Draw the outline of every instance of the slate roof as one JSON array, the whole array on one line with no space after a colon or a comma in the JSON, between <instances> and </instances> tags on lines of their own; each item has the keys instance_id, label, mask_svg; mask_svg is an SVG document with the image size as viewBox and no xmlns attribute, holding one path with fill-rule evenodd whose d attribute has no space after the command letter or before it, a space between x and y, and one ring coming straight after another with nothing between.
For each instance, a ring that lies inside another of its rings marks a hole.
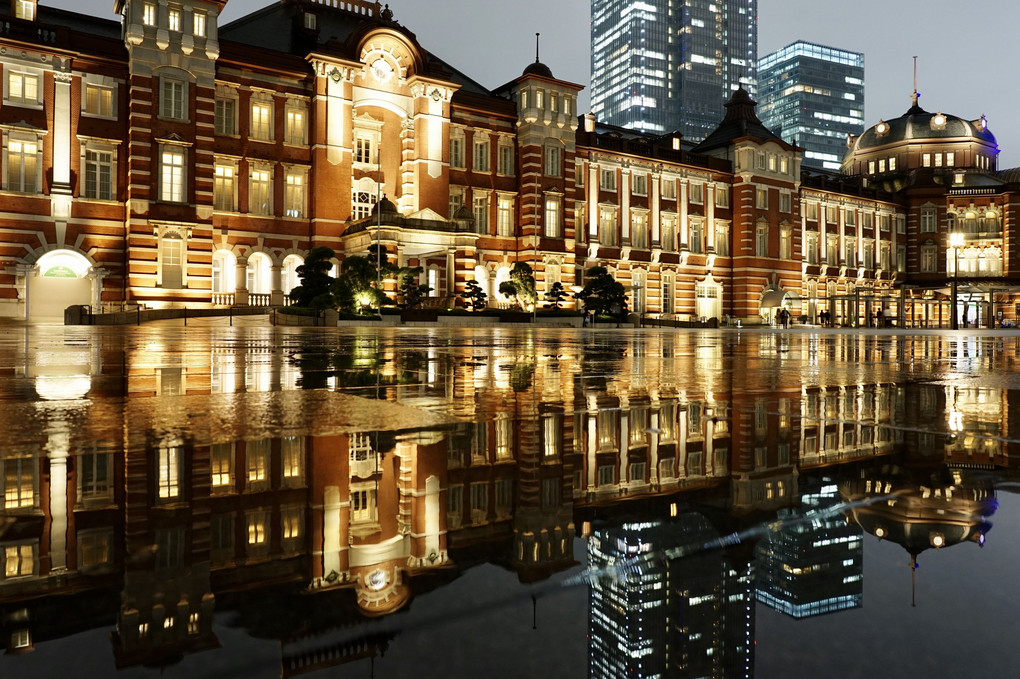
<instances>
[{"instance_id":1,"label":"slate roof","mask_svg":"<svg viewBox=\"0 0 1020 679\"><path fill-rule=\"evenodd\" d=\"M755 109L757 104L743 87L739 87L733 94L729 102L725 104L726 114L719 126L700 143L691 150L696 153L702 153L719 148L730 146L734 140L749 137L761 142L774 141L789 149L794 148L767 128L756 115Z\"/></svg>"}]
</instances>

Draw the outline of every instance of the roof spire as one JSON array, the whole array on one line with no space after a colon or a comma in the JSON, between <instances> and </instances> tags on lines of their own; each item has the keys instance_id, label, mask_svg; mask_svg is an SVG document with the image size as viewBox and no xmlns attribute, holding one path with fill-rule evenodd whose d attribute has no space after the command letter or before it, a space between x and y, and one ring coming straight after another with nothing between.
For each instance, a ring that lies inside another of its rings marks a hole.
<instances>
[{"instance_id":1,"label":"roof spire","mask_svg":"<svg viewBox=\"0 0 1020 679\"><path fill-rule=\"evenodd\" d=\"M913 107L918 107L920 94L917 89L917 55L913 56L914 65L913 80L913 84L912 103Z\"/></svg>"},{"instance_id":2,"label":"roof spire","mask_svg":"<svg viewBox=\"0 0 1020 679\"><path fill-rule=\"evenodd\" d=\"M539 52L539 43L540 33L537 32L535 33L536 37L536 56L535 63L540 63Z\"/></svg>"}]
</instances>

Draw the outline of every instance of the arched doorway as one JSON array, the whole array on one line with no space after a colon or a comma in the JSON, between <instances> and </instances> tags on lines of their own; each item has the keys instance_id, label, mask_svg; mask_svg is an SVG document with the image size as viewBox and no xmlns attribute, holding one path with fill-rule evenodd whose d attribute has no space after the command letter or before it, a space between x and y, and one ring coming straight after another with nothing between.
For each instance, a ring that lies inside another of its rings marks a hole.
<instances>
[{"instance_id":1,"label":"arched doorway","mask_svg":"<svg viewBox=\"0 0 1020 679\"><path fill-rule=\"evenodd\" d=\"M270 302L270 294L272 290L271 270L272 262L266 254L257 251L248 257L246 276L247 284L247 290L249 294L249 305L254 306L268 306Z\"/></svg>"},{"instance_id":2,"label":"arched doorway","mask_svg":"<svg viewBox=\"0 0 1020 679\"><path fill-rule=\"evenodd\" d=\"M93 282L89 275L92 270L92 265L83 255L69 250L63 249L49 252L41 257L36 264L36 275L28 277L27 283L28 317L32 319L62 319L65 307L75 305L92 305L98 303L98 294L93 297Z\"/></svg>"}]
</instances>

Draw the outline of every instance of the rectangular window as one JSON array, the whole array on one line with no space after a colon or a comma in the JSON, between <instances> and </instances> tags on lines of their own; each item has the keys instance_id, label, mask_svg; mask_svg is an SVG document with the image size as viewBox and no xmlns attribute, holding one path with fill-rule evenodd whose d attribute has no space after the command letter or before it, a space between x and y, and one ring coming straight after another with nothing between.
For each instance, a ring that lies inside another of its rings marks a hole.
<instances>
[{"instance_id":1,"label":"rectangular window","mask_svg":"<svg viewBox=\"0 0 1020 679\"><path fill-rule=\"evenodd\" d=\"M609 208L599 210L599 223L598 230L600 242L605 245L615 246L617 242L617 222L615 209Z\"/></svg>"},{"instance_id":2,"label":"rectangular window","mask_svg":"<svg viewBox=\"0 0 1020 679\"><path fill-rule=\"evenodd\" d=\"M641 174L635 174L633 177L633 187L632 194L640 196L647 196L647 175Z\"/></svg>"},{"instance_id":3,"label":"rectangular window","mask_svg":"<svg viewBox=\"0 0 1020 679\"><path fill-rule=\"evenodd\" d=\"M455 187L451 186L450 191L448 205L448 219L453 219L456 215L458 211L464 204L464 189L461 187Z\"/></svg>"},{"instance_id":4,"label":"rectangular window","mask_svg":"<svg viewBox=\"0 0 1020 679\"><path fill-rule=\"evenodd\" d=\"M513 236L513 199L509 197L500 197L498 201L497 224L497 234L501 236Z\"/></svg>"},{"instance_id":5,"label":"rectangular window","mask_svg":"<svg viewBox=\"0 0 1020 679\"><path fill-rule=\"evenodd\" d=\"M501 143L498 147L498 165L497 170L498 174L505 176L509 176L514 174L514 161L513 146Z\"/></svg>"},{"instance_id":6,"label":"rectangular window","mask_svg":"<svg viewBox=\"0 0 1020 679\"><path fill-rule=\"evenodd\" d=\"M268 141L272 139L272 106L267 103L253 103L251 113L251 138L259 140Z\"/></svg>"},{"instance_id":7,"label":"rectangular window","mask_svg":"<svg viewBox=\"0 0 1020 679\"><path fill-rule=\"evenodd\" d=\"M721 208L730 208L730 197L728 188L722 187L716 189L715 196L715 206Z\"/></svg>"},{"instance_id":8,"label":"rectangular window","mask_svg":"<svg viewBox=\"0 0 1020 679\"><path fill-rule=\"evenodd\" d=\"M781 228L780 233L780 259L792 259L792 233L790 228Z\"/></svg>"},{"instance_id":9,"label":"rectangular window","mask_svg":"<svg viewBox=\"0 0 1020 679\"><path fill-rule=\"evenodd\" d=\"M808 264L818 264L818 256L817 245L818 241L816 235L811 234L806 237L805 252L805 257Z\"/></svg>"},{"instance_id":10,"label":"rectangular window","mask_svg":"<svg viewBox=\"0 0 1020 679\"><path fill-rule=\"evenodd\" d=\"M305 198L306 194L305 187L305 175L302 173L292 172L288 172L285 179L284 216L294 218L303 218L305 215Z\"/></svg>"},{"instance_id":11,"label":"rectangular window","mask_svg":"<svg viewBox=\"0 0 1020 679\"><path fill-rule=\"evenodd\" d=\"M689 187L689 201L694 204L703 204L704 200L703 197L704 185L700 183L692 183Z\"/></svg>"},{"instance_id":12,"label":"rectangular window","mask_svg":"<svg viewBox=\"0 0 1020 679\"><path fill-rule=\"evenodd\" d=\"M945 163L947 167L955 167L955 152L946 152L946 161Z\"/></svg>"},{"instance_id":13,"label":"rectangular window","mask_svg":"<svg viewBox=\"0 0 1020 679\"><path fill-rule=\"evenodd\" d=\"M845 211L844 220L845 225L850 226L856 226L856 213L853 209L849 209Z\"/></svg>"},{"instance_id":14,"label":"rectangular window","mask_svg":"<svg viewBox=\"0 0 1020 679\"><path fill-rule=\"evenodd\" d=\"M181 11L176 9L170 9L168 13L169 25L169 30L179 32L181 31Z\"/></svg>"},{"instance_id":15,"label":"rectangular window","mask_svg":"<svg viewBox=\"0 0 1020 679\"><path fill-rule=\"evenodd\" d=\"M160 108L160 116L165 119L184 120L185 116L186 82L172 79L161 79L161 85Z\"/></svg>"},{"instance_id":16,"label":"rectangular window","mask_svg":"<svg viewBox=\"0 0 1020 679\"><path fill-rule=\"evenodd\" d=\"M483 137L477 132L473 145L473 156L472 169L476 172L489 172L490 166L490 143L488 137Z\"/></svg>"},{"instance_id":17,"label":"rectangular window","mask_svg":"<svg viewBox=\"0 0 1020 679\"><path fill-rule=\"evenodd\" d=\"M553 146L548 146L545 150L545 170L544 175L552 177L559 177L562 173L562 151L559 147Z\"/></svg>"},{"instance_id":18,"label":"rectangular window","mask_svg":"<svg viewBox=\"0 0 1020 679\"><path fill-rule=\"evenodd\" d=\"M729 256L729 226L724 223L716 223L716 233L715 248L716 254L723 256Z\"/></svg>"},{"instance_id":19,"label":"rectangular window","mask_svg":"<svg viewBox=\"0 0 1020 679\"><path fill-rule=\"evenodd\" d=\"M647 248L648 242L648 218L646 213L642 212L637 212L632 214L631 225L631 242L632 246L639 249L643 249Z\"/></svg>"},{"instance_id":20,"label":"rectangular window","mask_svg":"<svg viewBox=\"0 0 1020 679\"><path fill-rule=\"evenodd\" d=\"M85 113L96 116L109 117L113 117L113 89L108 87L102 87L94 85L86 84L85 89Z\"/></svg>"},{"instance_id":21,"label":"rectangular window","mask_svg":"<svg viewBox=\"0 0 1020 679\"><path fill-rule=\"evenodd\" d=\"M895 171L897 168L897 161L896 157L890 157L888 161L888 166L890 171Z\"/></svg>"},{"instance_id":22,"label":"rectangular window","mask_svg":"<svg viewBox=\"0 0 1020 679\"><path fill-rule=\"evenodd\" d=\"M15 7L15 14L16 18L28 21L34 21L35 17L35 10L36 6L34 0L17 0L17 3Z\"/></svg>"},{"instance_id":23,"label":"rectangular window","mask_svg":"<svg viewBox=\"0 0 1020 679\"><path fill-rule=\"evenodd\" d=\"M234 167L227 165L216 165L214 169L214 209L218 211L231 212L235 211L235 171Z\"/></svg>"},{"instance_id":24,"label":"rectangular window","mask_svg":"<svg viewBox=\"0 0 1020 679\"><path fill-rule=\"evenodd\" d=\"M227 98L216 98L215 103L215 132L219 135L236 135L236 100Z\"/></svg>"},{"instance_id":25,"label":"rectangular window","mask_svg":"<svg viewBox=\"0 0 1020 679\"><path fill-rule=\"evenodd\" d=\"M180 494L180 482L181 450L179 446L159 446L158 455L158 499L165 501L177 498Z\"/></svg>"},{"instance_id":26,"label":"rectangular window","mask_svg":"<svg viewBox=\"0 0 1020 679\"><path fill-rule=\"evenodd\" d=\"M660 245L663 251L672 252L676 250L676 218L672 216L663 216L660 229Z\"/></svg>"},{"instance_id":27,"label":"rectangular window","mask_svg":"<svg viewBox=\"0 0 1020 679\"><path fill-rule=\"evenodd\" d=\"M489 203L488 196L484 195L473 195L473 213L475 220L475 228L477 233L487 233L488 229L488 207Z\"/></svg>"},{"instance_id":28,"label":"rectangular window","mask_svg":"<svg viewBox=\"0 0 1020 679\"><path fill-rule=\"evenodd\" d=\"M36 75L12 71L8 71L8 95L7 102L13 104L37 104L39 91L39 77Z\"/></svg>"},{"instance_id":29,"label":"rectangular window","mask_svg":"<svg viewBox=\"0 0 1020 679\"><path fill-rule=\"evenodd\" d=\"M792 212L792 197L791 193L787 192L780 192L780 211L786 213Z\"/></svg>"},{"instance_id":30,"label":"rectangular window","mask_svg":"<svg viewBox=\"0 0 1020 679\"><path fill-rule=\"evenodd\" d=\"M3 479L4 509L9 510L33 507L35 501L34 462L32 458L12 458L3 461Z\"/></svg>"},{"instance_id":31,"label":"rectangular window","mask_svg":"<svg viewBox=\"0 0 1020 679\"><path fill-rule=\"evenodd\" d=\"M261 215L272 215L271 189L271 174L269 170L259 169L253 169L251 175L251 183L249 201L249 212Z\"/></svg>"},{"instance_id":32,"label":"rectangular window","mask_svg":"<svg viewBox=\"0 0 1020 679\"><path fill-rule=\"evenodd\" d=\"M936 229L936 207L921 208L921 232L926 233L933 233Z\"/></svg>"},{"instance_id":33,"label":"rectangular window","mask_svg":"<svg viewBox=\"0 0 1020 679\"><path fill-rule=\"evenodd\" d=\"M488 512L488 483L471 483L470 488L471 515L472 523L480 523L486 520Z\"/></svg>"},{"instance_id":34,"label":"rectangular window","mask_svg":"<svg viewBox=\"0 0 1020 679\"><path fill-rule=\"evenodd\" d=\"M544 212L544 234L546 237L555 238L560 236L560 197L551 196L546 198Z\"/></svg>"},{"instance_id":35,"label":"rectangular window","mask_svg":"<svg viewBox=\"0 0 1020 679\"><path fill-rule=\"evenodd\" d=\"M156 5L153 3L144 3L143 8L143 24L146 26L156 26Z\"/></svg>"},{"instance_id":36,"label":"rectangular window","mask_svg":"<svg viewBox=\"0 0 1020 679\"><path fill-rule=\"evenodd\" d=\"M281 469L284 485L294 486L303 482L303 475L305 452L304 439L296 436L288 436L281 439Z\"/></svg>"},{"instance_id":37,"label":"rectangular window","mask_svg":"<svg viewBox=\"0 0 1020 679\"><path fill-rule=\"evenodd\" d=\"M616 190L616 173L615 169L601 169L600 174L600 189L604 191L615 192Z\"/></svg>"},{"instance_id":38,"label":"rectangular window","mask_svg":"<svg viewBox=\"0 0 1020 679\"><path fill-rule=\"evenodd\" d=\"M702 253L704 249L704 242L702 223L699 221L692 221L689 226L689 240L688 245L690 253Z\"/></svg>"},{"instance_id":39,"label":"rectangular window","mask_svg":"<svg viewBox=\"0 0 1020 679\"><path fill-rule=\"evenodd\" d=\"M163 202L184 202L184 171L185 151L181 148L172 147L164 149L161 155L162 159L161 176L161 188L160 197Z\"/></svg>"},{"instance_id":40,"label":"rectangular window","mask_svg":"<svg viewBox=\"0 0 1020 679\"><path fill-rule=\"evenodd\" d=\"M213 444L210 449L211 479L212 493L218 493L229 492L233 485L233 461L234 449L231 443L223 443Z\"/></svg>"},{"instance_id":41,"label":"rectangular window","mask_svg":"<svg viewBox=\"0 0 1020 679\"><path fill-rule=\"evenodd\" d=\"M931 167L932 162L930 153L922 154L922 167Z\"/></svg>"},{"instance_id":42,"label":"rectangular window","mask_svg":"<svg viewBox=\"0 0 1020 679\"><path fill-rule=\"evenodd\" d=\"M838 217L838 206L826 206L826 222L833 224L837 223Z\"/></svg>"},{"instance_id":43,"label":"rectangular window","mask_svg":"<svg viewBox=\"0 0 1020 679\"><path fill-rule=\"evenodd\" d=\"M756 208L763 210L768 209L768 189L764 188L758 188L756 191Z\"/></svg>"},{"instance_id":44,"label":"rectangular window","mask_svg":"<svg viewBox=\"0 0 1020 679\"><path fill-rule=\"evenodd\" d=\"M810 221L817 221L818 215L818 207L817 203L811 202L806 203L806 219Z\"/></svg>"},{"instance_id":45,"label":"rectangular window","mask_svg":"<svg viewBox=\"0 0 1020 679\"><path fill-rule=\"evenodd\" d=\"M676 196L676 181L671 178L667 179L663 179L661 183L661 197L665 200L675 200Z\"/></svg>"},{"instance_id":46,"label":"rectangular window","mask_svg":"<svg viewBox=\"0 0 1020 679\"><path fill-rule=\"evenodd\" d=\"M450 166L455 169L465 169L465 139L461 136L452 136L450 140Z\"/></svg>"},{"instance_id":47,"label":"rectangular window","mask_svg":"<svg viewBox=\"0 0 1020 679\"><path fill-rule=\"evenodd\" d=\"M206 14L199 12L195 12L193 16L193 34L197 37L205 37L206 33Z\"/></svg>"},{"instance_id":48,"label":"rectangular window","mask_svg":"<svg viewBox=\"0 0 1020 679\"><path fill-rule=\"evenodd\" d=\"M305 111L292 108L287 108L286 115L285 142L289 144L298 145L302 145L306 143Z\"/></svg>"},{"instance_id":49,"label":"rectangular window","mask_svg":"<svg viewBox=\"0 0 1020 679\"><path fill-rule=\"evenodd\" d=\"M28 544L10 545L4 545L4 578L13 578L29 576L34 574L34 566L35 562L34 553L34 545L30 543Z\"/></svg>"},{"instance_id":50,"label":"rectangular window","mask_svg":"<svg viewBox=\"0 0 1020 679\"><path fill-rule=\"evenodd\" d=\"M8 144L7 190L26 193L36 193L38 189L38 144L31 142L24 142L11 139Z\"/></svg>"},{"instance_id":51,"label":"rectangular window","mask_svg":"<svg viewBox=\"0 0 1020 679\"><path fill-rule=\"evenodd\" d=\"M91 151L86 151L85 160L85 197L90 199L107 200L113 200L112 178L113 174L113 157L111 152Z\"/></svg>"},{"instance_id":52,"label":"rectangular window","mask_svg":"<svg viewBox=\"0 0 1020 679\"><path fill-rule=\"evenodd\" d=\"M371 137L358 135L355 140L354 159L356 163L371 164L375 164L375 158L374 149L375 145Z\"/></svg>"},{"instance_id":53,"label":"rectangular window","mask_svg":"<svg viewBox=\"0 0 1020 679\"><path fill-rule=\"evenodd\" d=\"M759 225L756 230L756 257L768 257L768 227L764 225Z\"/></svg>"}]
</instances>

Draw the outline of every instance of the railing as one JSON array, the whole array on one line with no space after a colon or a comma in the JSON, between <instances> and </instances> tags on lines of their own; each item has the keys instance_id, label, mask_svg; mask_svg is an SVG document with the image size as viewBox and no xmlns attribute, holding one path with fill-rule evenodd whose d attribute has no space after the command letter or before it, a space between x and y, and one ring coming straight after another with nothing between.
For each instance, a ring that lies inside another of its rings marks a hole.
<instances>
[{"instance_id":1,"label":"railing","mask_svg":"<svg viewBox=\"0 0 1020 679\"><path fill-rule=\"evenodd\" d=\"M233 306L234 304L235 294L231 292L230 293L222 292L213 292L211 300L214 305L229 306Z\"/></svg>"},{"instance_id":2,"label":"railing","mask_svg":"<svg viewBox=\"0 0 1020 679\"><path fill-rule=\"evenodd\" d=\"M48 44L57 44L58 40L65 42L67 29L62 28L57 29L42 27L32 22L13 19L0 20L0 35L13 39Z\"/></svg>"},{"instance_id":3,"label":"railing","mask_svg":"<svg viewBox=\"0 0 1020 679\"><path fill-rule=\"evenodd\" d=\"M271 302L271 294L267 293L249 293L249 307L269 307Z\"/></svg>"}]
</instances>

